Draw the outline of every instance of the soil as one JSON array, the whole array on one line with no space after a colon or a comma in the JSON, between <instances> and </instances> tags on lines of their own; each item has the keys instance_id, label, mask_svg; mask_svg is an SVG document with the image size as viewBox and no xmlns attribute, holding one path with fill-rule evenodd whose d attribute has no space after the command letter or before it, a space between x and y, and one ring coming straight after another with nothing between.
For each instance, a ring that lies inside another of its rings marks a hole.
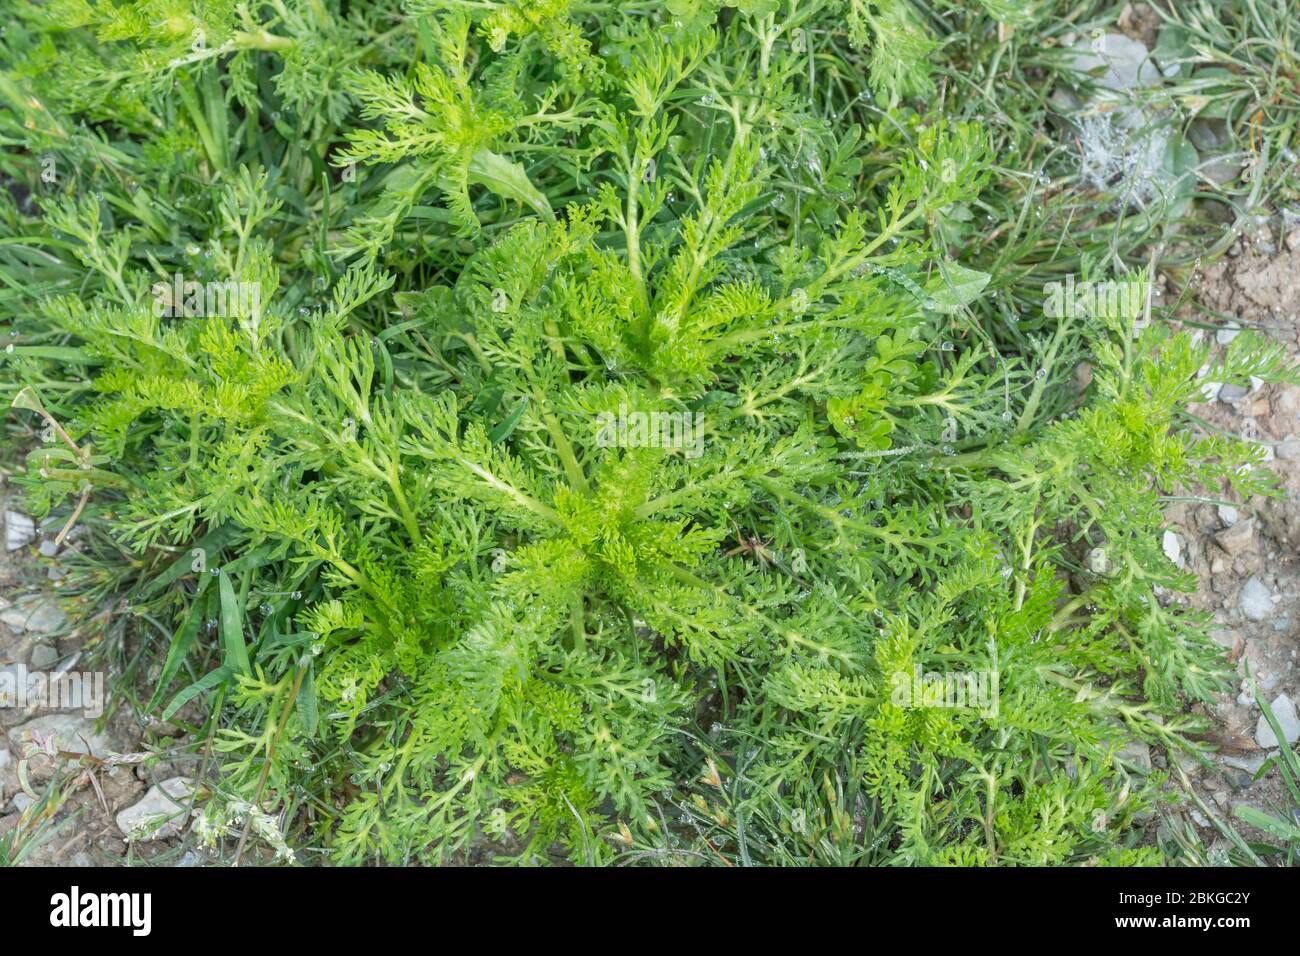
<instances>
[{"instance_id":1,"label":"soil","mask_svg":"<svg viewBox=\"0 0 1300 956\"><path fill-rule=\"evenodd\" d=\"M117 814L139 802L151 786L183 772L171 756L157 750L158 735L147 732L124 707L99 721L90 716L97 708L49 708L46 700L21 702L12 698L0 701L0 838L17 829L20 843L27 847L23 866L102 866L126 862L192 865L201 859L181 838L143 840L128 844L116 821ZM60 672L91 674L99 667L79 636L54 608L61 576L59 563L76 544L76 531L57 553L52 541L60 529L39 527L35 539L15 549L0 548L0 613L13 622L25 618L28 626L0 621L0 672L54 674ZM32 720L47 720L58 714L85 748L89 745L91 758L52 758L30 751L26 729ZM20 518L10 521L10 509L19 510L16 496L9 488L0 488L0 508L5 514L5 532L19 533L26 523ZM93 760L114 754L130 755L118 765L106 766ZM21 786L19 768L25 764L28 787ZM109 677L105 674L104 687L107 696Z\"/></svg>"},{"instance_id":2,"label":"soil","mask_svg":"<svg viewBox=\"0 0 1300 956\"><path fill-rule=\"evenodd\" d=\"M1266 841L1266 836L1235 819L1236 807L1247 804L1278 816L1296 812L1274 768L1254 782L1252 773L1273 753L1255 741L1261 716L1251 685L1251 674L1267 701L1283 693L1300 700L1300 505L1300 387L1285 385L1232 389L1205 382L1206 402L1190 409L1214 428L1260 443L1283 489L1280 497L1231 502L1232 508L1209 503L1178 504L1168 510L1169 524L1178 536L1179 563L1198 578L1198 593L1177 598L1214 614L1214 635L1234 663L1239 681L1235 692L1222 695L1205 713L1215 722L1213 738L1220 750L1209 769L1182 759L1193 790L1212 812L1231 822L1248 839ZM1220 351L1240 326L1283 344L1292 363L1300 364L1300 235L1290 216L1282 216L1239 240L1223 258L1208 267L1195 286L1195 305L1183 310L1186 322L1204 325L1208 314L1219 326L1200 332ZM1206 815L1189 806L1185 812L1215 856L1228 848Z\"/></svg>"}]
</instances>

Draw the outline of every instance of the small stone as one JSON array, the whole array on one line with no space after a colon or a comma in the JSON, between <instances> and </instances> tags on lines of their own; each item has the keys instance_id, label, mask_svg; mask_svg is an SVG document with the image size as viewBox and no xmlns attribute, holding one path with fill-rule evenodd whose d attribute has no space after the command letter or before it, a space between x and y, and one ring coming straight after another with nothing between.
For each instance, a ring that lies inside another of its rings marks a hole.
<instances>
[{"instance_id":1,"label":"small stone","mask_svg":"<svg viewBox=\"0 0 1300 956\"><path fill-rule=\"evenodd\" d=\"M176 736L182 731L172 723L162 721L156 717L148 717L146 725L146 729L148 733L161 737L171 737Z\"/></svg>"},{"instance_id":2,"label":"small stone","mask_svg":"<svg viewBox=\"0 0 1300 956\"><path fill-rule=\"evenodd\" d=\"M38 644L33 647L29 656L29 665L34 670L49 670L59 659L58 651L53 647L47 644Z\"/></svg>"},{"instance_id":3,"label":"small stone","mask_svg":"<svg viewBox=\"0 0 1300 956\"><path fill-rule=\"evenodd\" d=\"M47 739L53 736L57 749L71 753L103 756L113 751L110 742L106 736L95 732L93 721L73 713L55 713L38 717L8 731L10 747L17 753L23 753L27 742L37 737Z\"/></svg>"},{"instance_id":4,"label":"small stone","mask_svg":"<svg viewBox=\"0 0 1300 956\"><path fill-rule=\"evenodd\" d=\"M29 596L0 612L0 620L17 631L44 634L51 633L61 628L66 621L66 615L55 601L45 598Z\"/></svg>"},{"instance_id":5,"label":"small stone","mask_svg":"<svg viewBox=\"0 0 1300 956\"><path fill-rule=\"evenodd\" d=\"M1201 761L1193 754L1180 751L1174 754L1174 760L1177 767L1184 773L1190 776L1196 773L1201 769L1202 765Z\"/></svg>"},{"instance_id":6,"label":"small stone","mask_svg":"<svg viewBox=\"0 0 1300 956\"><path fill-rule=\"evenodd\" d=\"M1205 402L1212 402L1216 400L1222 387L1222 383L1212 381L1202 382L1201 389Z\"/></svg>"},{"instance_id":7,"label":"small stone","mask_svg":"<svg viewBox=\"0 0 1300 956\"><path fill-rule=\"evenodd\" d=\"M1225 628L1219 628L1210 632L1210 635L1216 644L1226 649L1231 650L1235 648L1240 638L1240 636L1237 631Z\"/></svg>"},{"instance_id":8,"label":"small stone","mask_svg":"<svg viewBox=\"0 0 1300 956\"><path fill-rule=\"evenodd\" d=\"M1144 771L1150 771L1152 767L1150 748L1144 741L1132 741L1117 752L1117 757L1135 765Z\"/></svg>"},{"instance_id":9,"label":"small stone","mask_svg":"<svg viewBox=\"0 0 1300 956\"><path fill-rule=\"evenodd\" d=\"M1256 576L1252 576L1244 586L1239 597L1239 605L1244 615L1251 620L1258 621L1266 620L1273 612L1273 596L1265 584Z\"/></svg>"},{"instance_id":10,"label":"small stone","mask_svg":"<svg viewBox=\"0 0 1300 956\"><path fill-rule=\"evenodd\" d=\"M137 841L161 840L179 835L183 830L189 814L188 805L193 789L190 778L177 776L152 787L139 802L117 814L116 822L119 829L128 840Z\"/></svg>"},{"instance_id":11,"label":"small stone","mask_svg":"<svg viewBox=\"0 0 1300 956\"><path fill-rule=\"evenodd\" d=\"M55 557L59 553L60 547L53 539L47 539L42 541L38 547L39 553L43 556L49 558Z\"/></svg>"},{"instance_id":12,"label":"small stone","mask_svg":"<svg viewBox=\"0 0 1300 956\"><path fill-rule=\"evenodd\" d=\"M1227 566L1225 560L1221 557L1216 556L1211 563L1211 572L1216 575L1221 574L1225 571Z\"/></svg>"},{"instance_id":13,"label":"small stone","mask_svg":"<svg viewBox=\"0 0 1300 956\"><path fill-rule=\"evenodd\" d=\"M1238 323L1230 321L1222 328L1216 332L1216 340L1219 345L1227 345L1231 343L1239 333L1241 327Z\"/></svg>"},{"instance_id":14,"label":"small stone","mask_svg":"<svg viewBox=\"0 0 1300 956\"><path fill-rule=\"evenodd\" d=\"M26 812L28 808L34 804L35 800L27 794L20 791L14 795L11 803L17 813L21 814Z\"/></svg>"},{"instance_id":15,"label":"small stone","mask_svg":"<svg viewBox=\"0 0 1300 956\"><path fill-rule=\"evenodd\" d=\"M1280 694L1271 702L1270 707L1287 742L1293 744L1300 740L1300 717L1297 713L1296 704L1285 694ZM1265 715L1261 714L1258 720L1255 737L1256 741L1262 748L1269 749L1279 746L1279 742Z\"/></svg>"},{"instance_id":16,"label":"small stone","mask_svg":"<svg viewBox=\"0 0 1300 956\"><path fill-rule=\"evenodd\" d=\"M1109 570L1109 560L1107 555L1105 549L1099 547L1091 549L1086 558L1086 562L1090 570L1096 574L1106 574Z\"/></svg>"},{"instance_id":17,"label":"small stone","mask_svg":"<svg viewBox=\"0 0 1300 956\"><path fill-rule=\"evenodd\" d=\"M1165 530L1162 540L1162 549L1166 557L1173 563L1181 567L1182 549L1181 543L1177 534L1169 530Z\"/></svg>"},{"instance_id":18,"label":"small stone","mask_svg":"<svg viewBox=\"0 0 1300 956\"><path fill-rule=\"evenodd\" d=\"M1230 527L1236 523L1239 516L1239 512L1235 507L1228 505L1217 505L1217 511L1220 519L1226 527Z\"/></svg>"},{"instance_id":19,"label":"small stone","mask_svg":"<svg viewBox=\"0 0 1300 956\"><path fill-rule=\"evenodd\" d=\"M1247 397L1249 393L1248 389L1244 387L1230 383L1223 385L1219 391L1218 400L1223 403L1234 404L1241 401Z\"/></svg>"},{"instance_id":20,"label":"small stone","mask_svg":"<svg viewBox=\"0 0 1300 956\"><path fill-rule=\"evenodd\" d=\"M1239 693L1235 700L1238 706L1249 708L1254 704L1254 691L1250 685L1249 680L1243 679L1239 687Z\"/></svg>"},{"instance_id":21,"label":"small stone","mask_svg":"<svg viewBox=\"0 0 1300 956\"><path fill-rule=\"evenodd\" d=\"M1254 540L1255 520L1253 517L1232 524L1226 529L1218 534L1215 540L1226 553L1234 557L1240 555L1250 547Z\"/></svg>"},{"instance_id":22,"label":"small stone","mask_svg":"<svg viewBox=\"0 0 1300 956\"><path fill-rule=\"evenodd\" d=\"M1253 777L1262 767L1269 756L1265 753L1259 753L1250 755L1231 755L1221 757L1221 763L1226 767L1234 770L1238 773L1228 775L1230 780L1238 787L1249 786L1253 781Z\"/></svg>"},{"instance_id":23,"label":"small stone","mask_svg":"<svg viewBox=\"0 0 1300 956\"><path fill-rule=\"evenodd\" d=\"M7 551L13 551L23 547L35 539L36 535L35 523L32 518L21 512L13 510L8 510L4 512L5 526L5 542Z\"/></svg>"}]
</instances>

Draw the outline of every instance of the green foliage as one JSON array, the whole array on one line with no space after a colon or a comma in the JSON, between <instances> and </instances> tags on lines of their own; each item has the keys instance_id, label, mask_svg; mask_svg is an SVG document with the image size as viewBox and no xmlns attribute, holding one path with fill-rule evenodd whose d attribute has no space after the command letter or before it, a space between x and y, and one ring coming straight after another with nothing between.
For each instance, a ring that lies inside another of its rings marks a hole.
<instances>
[{"instance_id":1,"label":"green foliage","mask_svg":"<svg viewBox=\"0 0 1300 956\"><path fill-rule=\"evenodd\" d=\"M851 40L858 45L871 44L870 79L872 88L892 105L901 97L933 94L934 86L926 62L937 44L918 17L909 0L851 0L847 13Z\"/></svg>"},{"instance_id":2,"label":"green foliage","mask_svg":"<svg viewBox=\"0 0 1300 956\"><path fill-rule=\"evenodd\" d=\"M1245 841L1236 832L1230 832L1231 838L1252 862L1260 863L1259 854L1277 856L1284 865L1295 866L1300 856L1300 827L1296 819L1297 809L1300 805L1300 759L1287 739L1270 704L1255 686L1255 698L1278 743L1278 752L1267 760L1257 773L1257 778L1273 769L1277 770L1284 785L1281 801L1271 814L1244 803L1234 808L1234 813L1239 820L1260 830L1277 841L1278 846L1256 845L1253 849L1244 845Z\"/></svg>"},{"instance_id":3,"label":"green foliage","mask_svg":"<svg viewBox=\"0 0 1300 956\"><path fill-rule=\"evenodd\" d=\"M1178 486L1268 492L1259 449L1187 428L1206 350L1126 312L1052 318L1019 236L986 251L970 211L1021 187L995 163L990 129L899 105L932 92L933 32L911 3L777 2L624 4L410 2L342 6L323 1L223 4L154 2L26 4L0 47L5 174L39 199L0 199L0 297L15 334L0 384L23 428L59 423L29 455L22 481L35 512L76 518L90 554L67 588L105 645L129 635L160 665L150 704L210 742L218 765L201 830L216 842L246 826L283 857L324 848L338 863L491 858L503 861L990 864L1151 863L1129 826L1160 789L1122 754L1134 738L1178 749L1201 726L1183 707L1223 687L1226 669L1204 619L1167 598L1193 584L1162 555L1160 497ZM992 678L995 697L971 707L899 698L899 687L928 672ZM1215 380L1287 377L1278 352L1240 335ZM217 314L194 314L178 277L259 294ZM820 60L870 80L889 112L812 68ZM1037 300L1027 325L1008 328L1003 302ZM1025 4L988 4L990 14L1013 25ZM1081 394L1073 372L1087 358L1095 375ZM99 610L131 603L111 628Z\"/></svg>"}]
</instances>

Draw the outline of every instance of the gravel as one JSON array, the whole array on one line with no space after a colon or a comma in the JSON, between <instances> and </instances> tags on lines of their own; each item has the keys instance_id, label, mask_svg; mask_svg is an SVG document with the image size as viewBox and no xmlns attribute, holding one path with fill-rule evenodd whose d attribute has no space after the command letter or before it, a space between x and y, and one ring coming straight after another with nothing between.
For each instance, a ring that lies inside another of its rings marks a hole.
<instances>
[{"instance_id":1,"label":"gravel","mask_svg":"<svg viewBox=\"0 0 1300 956\"><path fill-rule=\"evenodd\" d=\"M1296 705L1287 694L1280 694L1269 704L1287 742L1293 744L1300 740L1300 717L1297 713ZM1258 719L1255 737L1257 743L1262 747L1267 749L1279 746L1279 742L1265 716L1262 712Z\"/></svg>"},{"instance_id":2,"label":"gravel","mask_svg":"<svg viewBox=\"0 0 1300 956\"><path fill-rule=\"evenodd\" d=\"M1273 597L1267 586L1256 576L1252 576L1246 583L1241 592L1239 599L1239 605L1243 614L1249 619L1255 621L1264 621L1273 614L1274 606Z\"/></svg>"},{"instance_id":3,"label":"gravel","mask_svg":"<svg viewBox=\"0 0 1300 956\"><path fill-rule=\"evenodd\" d=\"M0 621L19 632L29 632L39 634L49 634L62 628L67 619L65 614L54 599L29 596L0 612Z\"/></svg>"},{"instance_id":4,"label":"gravel","mask_svg":"<svg viewBox=\"0 0 1300 956\"><path fill-rule=\"evenodd\" d=\"M1218 534L1215 540L1223 550L1233 557L1239 556L1248 550L1254 541L1255 520L1253 517L1230 524L1228 528Z\"/></svg>"},{"instance_id":5,"label":"gravel","mask_svg":"<svg viewBox=\"0 0 1300 956\"><path fill-rule=\"evenodd\" d=\"M59 661L59 653L54 647L48 644L37 644L32 648L29 658L29 665L34 670L49 670Z\"/></svg>"},{"instance_id":6,"label":"gravel","mask_svg":"<svg viewBox=\"0 0 1300 956\"><path fill-rule=\"evenodd\" d=\"M31 543L36 538L36 531L35 524L32 518L21 512L13 510L8 510L4 512L5 528L5 542L7 551L15 551Z\"/></svg>"},{"instance_id":7,"label":"gravel","mask_svg":"<svg viewBox=\"0 0 1300 956\"><path fill-rule=\"evenodd\" d=\"M116 817L116 824L126 838L133 841L160 840L179 835L183 830L188 817L188 803L193 790L193 783L189 778L177 776L151 787L139 802L119 812Z\"/></svg>"},{"instance_id":8,"label":"gravel","mask_svg":"<svg viewBox=\"0 0 1300 956\"><path fill-rule=\"evenodd\" d=\"M17 754L23 752L27 739L39 737L45 739L53 735L57 748L70 753L104 755L112 751L111 744L106 736L95 731L94 721L73 713L55 713L38 717L10 730L8 734L10 745Z\"/></svg>"}]
</instances>

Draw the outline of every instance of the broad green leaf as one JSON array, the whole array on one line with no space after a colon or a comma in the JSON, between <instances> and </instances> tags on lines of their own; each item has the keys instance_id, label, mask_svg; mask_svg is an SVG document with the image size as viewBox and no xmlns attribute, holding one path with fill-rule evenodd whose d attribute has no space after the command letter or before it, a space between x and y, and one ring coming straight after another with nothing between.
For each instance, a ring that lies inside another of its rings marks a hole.
<instances>
[{"instance_id":1,"label":"broad green leaf","mask_svg":"<svg viewBox=\"0 0 1300 956\"><path fill-rule=\"evenodd\" d=\"M319 705L314 678L314 667L310 654L306 654L304 661L301 665L305 670L296 700L296 710L303 724L303 733L310 735L315 733L319 722Z\"/></svg>"},{"instance_id":2,"label":"broad green leaf","mask_svg":"<svg viewBox=\"0 0 1300 956\"><path fill-rule=\"evenodd\" d=\"M145 588L143 593L146 597L155 595L170 584L187 574L202 574L224 546L236 537L238 530L234 525L222 525L210 530L204 537L182 552L163 573L154 578Z\"/></svg>"},{"instance_id":3,"label":"broad green leaf","mask_svg":"<svg viewBox=\"0 0 1300 956\"><path fill-rule=\"evenodd\" d=\"M956 313L977 299L990 280L990 274L967 268L951 260L941 263L927 284L928 299L926 305L930 310L946 314Z\"/></svg>"},{"instance_id":4,"label":"broad green leaf","mask_svg":"<svg viewBox=\"0 0 1300 956\"><path fill-rule=\"evenodd\" d=\"M165 721L170 719L177 711L197 695L218 686L233 676L234 672L228 667L223 665L210 672L178 693L172 700L162 714L161 719Z\"/></svg>"},{"instance_id":5,"label":"broad green leaf","mask_svg":"<svg viewBox=\"0 0 1300 956\"><path fill-rule=\"evenodd\" d=\"M44 406L39 396L30 385L21 389L14 397L11 403L11 407L25 409L44 414Z\"/></svg>"},{"instance_id":6,"label":"broad green leaf","mask_svg":"<svg viewBox=\"0 0 1300 956\"><path fill-rule=\"evenodd\" d=\"M207 583L208 579L205 575L188 611L172 638L164 665L157 682L155 690L146 709L151 711L158 706L166 689L179 670L184 659L193 642L208 605Z\"/></svg>"},{"instance_id":7,"label":"broad green leaf","mask_svg":"<svg viewBox=\"0 0 1300 956\"><path fill-rule=\"evenodd\" d=\"M232 575L227 570L222 572L219 578L219 592L221 615L221 631L225 665L234 672L248 674L251 670L244 635L244 625L243 614L238 602L231 579Z\"/></svg>"},{"instance_id":8,"label":"broad green leaf","mask_svg":"<svg viewBox=\"0 0 1300 956\"><path fill-rule=\"evenodd\" d=\"M528 398L521 398L507 417L490 432L489 439L494 444L498 444L506 439L512 433L528 407Z\"/></svg>"},{"instance_id":9,"label":"broad green leaf","mask_svg":"<svg viewBox=\"0 0 1300 956\"><path fill-rule=\"evenodd\" d=\"M1234 812L1237 817L1249 825L1266 832L1280 839L1293 841L1300 840L1300 828L1280 817L1271 816L1256 808L1243 804L1239 804L1234 808Z\"/></svg>"},{"instance_id":10,"label":"broad green leaf","mask_svg":"<svg viewBox=\"0 0 1300 956\"><path fill-rule=\"evenodd\" d=\"M529 180L522 166L486 148L480 148L469 162L468 177L470 182L483 185L503 198L520 202L530 207L548 222L553 222L555 217L548 200Z\"/></svg>"}]
</instances>

